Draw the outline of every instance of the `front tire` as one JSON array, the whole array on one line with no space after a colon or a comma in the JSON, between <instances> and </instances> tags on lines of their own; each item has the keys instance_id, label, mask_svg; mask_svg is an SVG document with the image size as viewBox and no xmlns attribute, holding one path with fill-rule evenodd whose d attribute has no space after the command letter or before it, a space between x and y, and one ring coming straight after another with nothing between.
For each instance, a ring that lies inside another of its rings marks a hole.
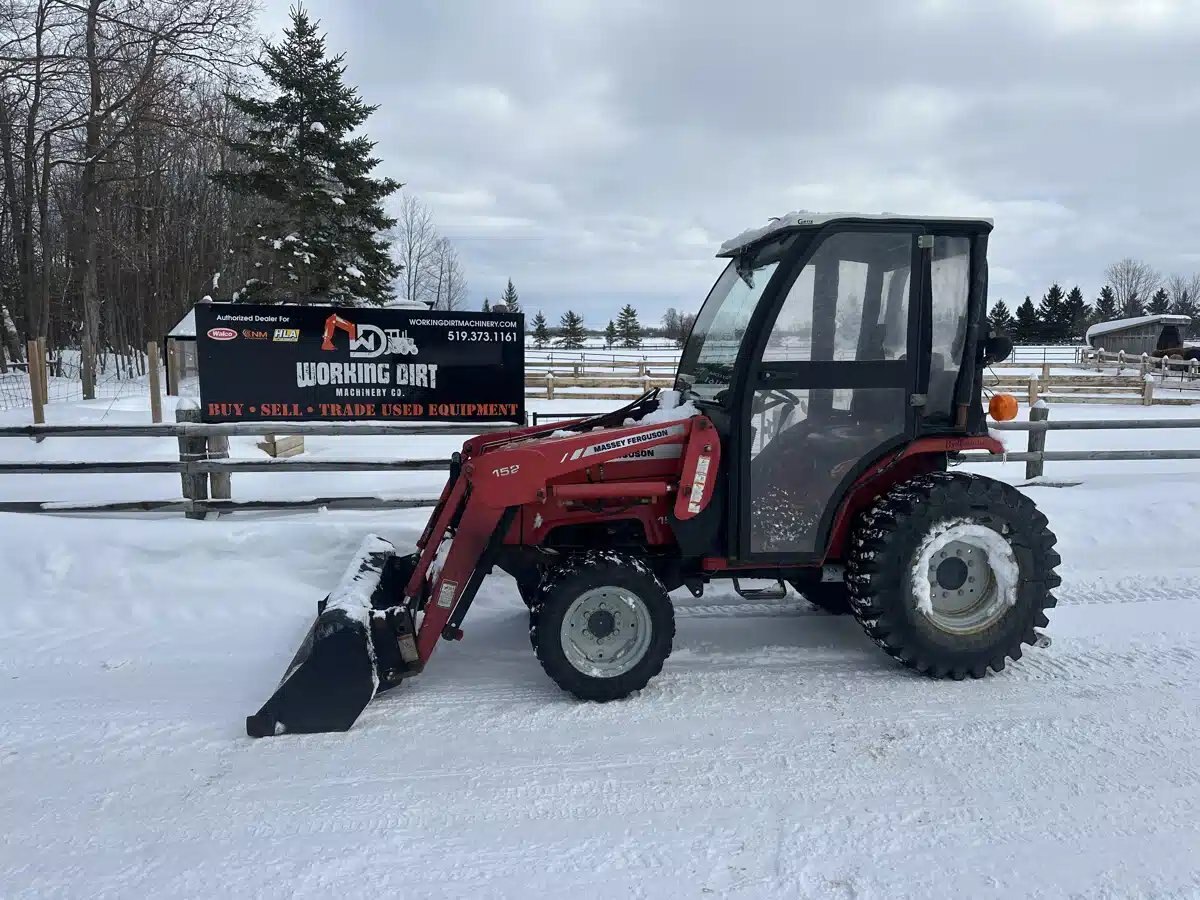
<instances>
[{"instance_id":1,"label":"front tire","mask_svg":"<svg viewBox=\"0 0 1200 900\"><path fill-rule=\"evenodd\" d=\"M1001 672L1008 659L1019 660L1023 645L1037 642L1035 628L1049 625L1045 610L1056 605L1051 590L1062 582L1054 571L1060 560L1047 520L1028 497L1009 485L980 476L939 472L912 479L884 495L861 517L853 536L845 574L852 610L867 633L883 650L913 670L938 678L983 678L989 668Z\"/></svg>"},{"instance_id":2,"label":"front tire","mask_svg":"<svg viewBox=\"0 0 1200 900\"><path fill-rule=\"evenodd\" d=\"M543 669L564 690L581 699L605 702L622 698L642 688L659 673L672 648L675 627L672 604L663 585L644 561L634 556L609 552L594 552L577 555L546 571L531 616L530 638Z\"/></svg>"},{"instance_id":3,"label":"front tire","mask_svg":"<svg viewBox=\"0 0 1200 900\"><path fill-rule=\"evenodd\" d=\"M514 577L516 582L519 595L522 601L528 609L532 610L537 603L542 577L542 569L538 567L522 572Z\"/></svg>"}]
</instances>

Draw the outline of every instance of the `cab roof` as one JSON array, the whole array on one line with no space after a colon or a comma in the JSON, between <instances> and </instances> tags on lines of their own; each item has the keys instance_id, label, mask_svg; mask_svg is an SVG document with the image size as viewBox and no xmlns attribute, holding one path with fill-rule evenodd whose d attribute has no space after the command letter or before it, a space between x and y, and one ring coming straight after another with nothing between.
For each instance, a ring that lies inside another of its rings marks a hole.
<instances>
[{"instance_id":1,"label":"cab roof","mask_svg":"<svg viewBox=\"0 0 1200 900\"><path fill-rule=\"evenodd\" d=\"M981 217L917 216L890 213L818 212L799 210L771 220L761 227L750 229L723 243L717 257L730 257L736 255L748 246L755 244L779 232L796 229L822 226L833 221L922 223L941 224L951 223L976 225L981 232L989 232L993 226L993 219Z\"/></svg>"}]
</instances>

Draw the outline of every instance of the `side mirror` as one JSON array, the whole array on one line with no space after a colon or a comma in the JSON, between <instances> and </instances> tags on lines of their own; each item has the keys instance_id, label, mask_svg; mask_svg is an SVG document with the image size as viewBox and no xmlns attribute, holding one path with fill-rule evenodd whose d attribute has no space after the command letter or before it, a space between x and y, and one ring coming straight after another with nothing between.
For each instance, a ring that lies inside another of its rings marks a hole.
<instances>
[{"instance_id":1,"label":"side mirror","mask_svg":"<svg viewBox=\"0 0 1200 900\"><path fill-rule=\"evenodd\" d=\"M984 347L984 366L1001 362L1010 356L1013 348L1013 342L1006 334L991 333L986 340Z\"/></svg>"}]
</instances>

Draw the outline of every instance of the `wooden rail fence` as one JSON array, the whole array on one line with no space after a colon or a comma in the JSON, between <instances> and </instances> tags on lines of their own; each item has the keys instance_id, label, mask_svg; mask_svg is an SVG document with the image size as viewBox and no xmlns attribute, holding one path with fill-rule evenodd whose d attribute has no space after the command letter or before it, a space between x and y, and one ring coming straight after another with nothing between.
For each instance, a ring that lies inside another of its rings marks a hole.
<instances>
[{"instance_id":1,"label":"wooden rail fence","mask_svg":"<svg viewBox=\"0 0 1200 900\"><path fill-rule=\"evenodd\" d=\"M228 479L223 486L216 477L247 472L445 471L449 459L221 459L212 457L214 439L226 440L231 435L251 436L262 433L263 423L205 424L184 422L155 425L53 425L0 427L0 437L174 437L180 441L180 461L0 462L0 474L47 474L170 473L180 474L182 499L84 503L57 501L0 501L0 512L80 513L85 512L183 512L190 518L204 518L206 514L237 511L327 508L350 510L404 509L434 506L436 497L376 496L325 496L288 500L232 500ZM992 423L993 430L1029 432L1027 450L997 454L969 451L956 455L962 463L1026 462L1026 478L1041 477L1046 462L1101 461L1199 460L1200 449L1100 450L1056 451L1044 449L1048 431L1175 429L1200 429L1200 419L1150 419L1049 421L1049 408L1032 408L1030 422ZM513 426L509 424L423 426L403 424L283 423L269 426L277 433L320 435L372 434L377 435L470 436ZM592 413L532 413L532 424L585 416Z\"/></svg>"},{"instance_id":2,"label":"wooden rail fence","mask_svg":"<svg viewBox=\"0 0 1200 900\"><path fill-rule=\"evenodd\" d=\"M179 449L179 461L50 461L18 462L0 461L0 474L71 474L174 473L180 475L182 500L140 500L111 503L76 503L60 501L0 501L0 512L103 512L182 511L190 518L202 518L210 512L301 509L325 507L339 509L402 509L435 505L437 497L421 498L394 496L333 496L286 500L232 500L230 474L249 472L278 472L447 471L449 458L410 459L386 458L331 459L276 458L232 460L228 458L228 436L260 436L266 431L276 434L327 436L366 435L419 436L473 436L511 428L520 423L472 424L341 423L305 422L207 424L196 421L198 410L181 402L176 422L147 425L41 425L0 427L0 437L42 440L51 437L149 437L176 438Z\"/></svg>"}]
</instances>

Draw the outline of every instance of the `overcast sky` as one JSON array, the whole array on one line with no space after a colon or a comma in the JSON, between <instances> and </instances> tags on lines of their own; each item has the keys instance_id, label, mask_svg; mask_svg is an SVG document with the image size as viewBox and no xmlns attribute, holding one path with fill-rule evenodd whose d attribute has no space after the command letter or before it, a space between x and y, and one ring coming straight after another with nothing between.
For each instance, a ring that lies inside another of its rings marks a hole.
<instances>
[{"instance_id":1,"label":"overcast sky","mask_svg":"<svg viewBox=\"0 0 1200 900\"><path fill-rule=\"evenodd\" d=\"M379 110L366 126L386 171L429 204L441 231L454 241L464 262L473 304L498 295L511 275L529 314L542 307L553 322L568 307L581 311L588 326L601 326L627 301L649 322L670 306L697 308L722 265L712 257L722 239L795 208L992 216L991 297L1015 304L1057 280L1095 299L1106 264L1123 255L1140 256L1166 272L1200 270L1200 178L1195 161L1200 140L1200 2L1160 0L984 0L708 2L704 0L311 0L306 4L328 34L329 49L347 53L348 77ZM269 0L262 27L277 30L285 21L287 0Z\"/></svg>"}]
</instances>

